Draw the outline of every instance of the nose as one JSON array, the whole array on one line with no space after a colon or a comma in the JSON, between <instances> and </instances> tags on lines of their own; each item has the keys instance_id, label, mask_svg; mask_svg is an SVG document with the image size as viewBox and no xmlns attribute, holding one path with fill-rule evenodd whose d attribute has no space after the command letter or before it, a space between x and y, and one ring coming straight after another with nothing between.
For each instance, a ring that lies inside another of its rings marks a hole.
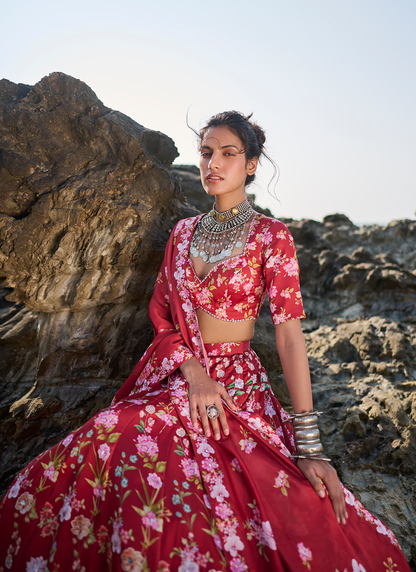
<instances>
[{"instance_id":1,"label":"nose","mask_svg":"<svg viewBox=\"0 0 416 572\"><path fill-rule=\"evenodd\" d=\"M220 166L220 162L221 154L216 151L212 151L211 157L208 165L211 170L218 170Z\"/></svg>"}]
</instances>

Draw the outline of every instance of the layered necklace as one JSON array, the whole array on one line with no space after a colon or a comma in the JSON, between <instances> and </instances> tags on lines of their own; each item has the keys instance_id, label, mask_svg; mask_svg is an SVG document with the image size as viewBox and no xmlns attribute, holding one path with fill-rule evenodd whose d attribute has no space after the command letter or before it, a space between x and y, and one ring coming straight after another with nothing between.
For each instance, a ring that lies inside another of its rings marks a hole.
<instances>
[{"instance_id":1,"label":"layered necklace","mask_svg":"<svg viewBox=\"0 0 416 572\"><path fill-rule=\"evenodd\" d=\"M254 212L248 200L246 200L235 207L221 213L215 209L215 202L212 210L200 219L192 237L190 248L190 254L197 259L199 255L205 263L215 263L231 256L234 248L241 248L243 245L242 240L246 224Z\"/></svg>"}]
</instances>

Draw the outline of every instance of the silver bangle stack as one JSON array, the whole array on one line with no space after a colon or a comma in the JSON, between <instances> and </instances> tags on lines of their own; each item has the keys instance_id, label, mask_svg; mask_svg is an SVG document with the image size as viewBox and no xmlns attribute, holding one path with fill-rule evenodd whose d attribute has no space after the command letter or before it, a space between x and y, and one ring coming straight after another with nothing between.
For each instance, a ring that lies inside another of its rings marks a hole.
<instances>
[{"instance_id":1,"label":"silver bangle stack","mask_svg":"<svg viewBox=\"0 0 416 572\"><path fill-rule=\"evenodd\" d=\"M297 454L293 457L301 459L313 459L329 461L331 460L324 456L322 444L320 440L320 432L318 426L318 418L323 412L314 411L297 414L293 414L283 422L292 421L293 430Z\"/></svg>"}]
</instances>

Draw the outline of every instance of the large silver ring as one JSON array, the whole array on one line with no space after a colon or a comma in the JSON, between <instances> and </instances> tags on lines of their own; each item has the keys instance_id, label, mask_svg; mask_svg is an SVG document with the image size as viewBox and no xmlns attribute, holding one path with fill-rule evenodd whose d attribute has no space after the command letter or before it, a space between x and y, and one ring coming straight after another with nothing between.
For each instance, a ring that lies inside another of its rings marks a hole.
<instances>
[{"instance_id":1,"label":"large silver ring","mask_svg":"<svg viewBox=\"0 0 416 572\"><path fill-rule=\"evenodd\" d=\"M218 408L216 405L212 404L213 405L208 405L206 408L207 415L210 419L214 419L218 418L220 413Z\"/></svg>"}]
</instances>

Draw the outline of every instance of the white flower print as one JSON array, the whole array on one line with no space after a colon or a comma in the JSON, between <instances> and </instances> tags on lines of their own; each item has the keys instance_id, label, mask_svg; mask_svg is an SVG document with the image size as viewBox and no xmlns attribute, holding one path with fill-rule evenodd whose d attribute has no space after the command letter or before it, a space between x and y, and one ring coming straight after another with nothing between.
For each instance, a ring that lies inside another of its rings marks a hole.
<instances>
[{"instance_id":1,"label":"white flower print","mask_svg":"<svg viewBox=\"0 0 416 572\"><path fill-rule=\"evenodd\" d=\"M212 488L210 492L210 496L218 501L222 503L224 499L229 497L229 493L225 487L222 483L216 483Z\"/></svg>"},{"instance_id":2,"label":"white flower print","mask_svg":"<svg viewBox=\"0 0 416 572\"><path fill-rule=\"evenodd\" d=\"M366 572L366 571L363 565L359 564L354 558L352 561L352 571L355 572Z\"/></svg>"},{"instance_id":3,"label":"white flower print","mask_svg":"<svg viewBox=\"0 0 416 572\"><path fill-rule=\"evenodd\" d=\"M260 541L265 544L272 550L277 550L276 544L271 526L269 521L264 521L266 522L262 522L262 537Z\"/></svg>"},{"instance_id":4,"label":"white flower print","mask_svg":"<svg viewBox=\"0 0 416 572\"><path fill-rule=\"evenodd\" d=\"M197 448L197 453L204 456L204 457L208 457L212 454L215 454L215 450L211 447L206 439L202 439L199 444Z\"/></svg>"},{"instance_id":5,"label":"white flower print","mask_svg":"<svg viewBox=\"0 0 416 572\"><path fill-rule=\"evenodd\" d=\"M235 557L238 553L238 551L242 551L244 549L244 545L239 536L235 534L231 535L229 535L226 539L224 545L224 549L229 552L230 552L231 556Z\"/></svg>"}]
</instances>

